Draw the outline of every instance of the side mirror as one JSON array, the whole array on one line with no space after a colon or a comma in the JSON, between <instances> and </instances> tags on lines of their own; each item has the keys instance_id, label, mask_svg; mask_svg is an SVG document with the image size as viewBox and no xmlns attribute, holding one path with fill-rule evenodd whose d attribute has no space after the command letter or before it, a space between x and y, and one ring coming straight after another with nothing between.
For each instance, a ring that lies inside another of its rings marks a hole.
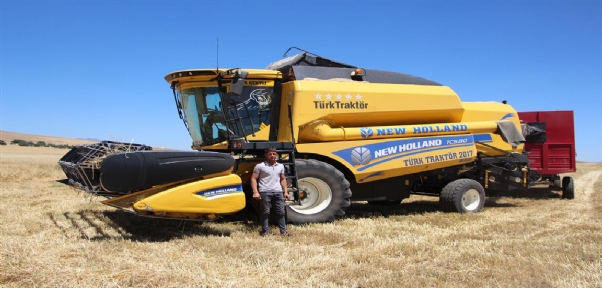
<instances>
[{"instance_id":1,"label":"side mirror","mask_svg":"<svg viewBox=\"0 0 602 288\"><path fill-rule=\"evenodd\" d=\"M242 93L243 88L244 84L244 79L248 76L248 72L239 69L237 70L236 70L232 76L232 81L230 87L229 93L227 93L231 96L240 96Z\"/></svg>"}]
</instances>

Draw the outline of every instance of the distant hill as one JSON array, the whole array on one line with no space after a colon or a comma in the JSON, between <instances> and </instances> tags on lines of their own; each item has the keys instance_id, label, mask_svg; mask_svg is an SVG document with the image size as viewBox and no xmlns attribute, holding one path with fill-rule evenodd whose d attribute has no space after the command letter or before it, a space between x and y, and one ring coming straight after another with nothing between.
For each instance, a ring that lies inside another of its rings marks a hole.
<instances>
[{"instance_id":1,"label":"distant hill","mask_svg":"<svg viewBox=\"0 0 602 288\"><path fill-rule=\"evenodd\" d=\"M99 141L91 139L83 139L69 138L54 136L49 136L30 134L16 132L2 131L0 129L0 140L4 140L7 144L14 140L19 140L30 141L35 143L39 141L43 141L47 143L50 143L58 145L63 144L70 145L74 145L91 144L99 142Z\"/></svg>"},{"instance_id":2,"label":"distant hill","mask_svg":"<svg viewBox=\"0 0 602 288\"><path fill-rule=\"evenodd\" d=\"M15 132L4 131L0 130L0 140L2 140L9 144L14 140L19 140L30 141L34 143L39 141L43 141L49 144L54 144L59 145L64 144L73 146L78 145L90 144L94 144L103 141L98 139L88 138L84 139L78 138L70 138L54 136L50 136L30 134ZM173 149L161 147L153 147L153 150L173 150ZM25 148L31 148L30 146Z\"/></svg>"}]
</instances>

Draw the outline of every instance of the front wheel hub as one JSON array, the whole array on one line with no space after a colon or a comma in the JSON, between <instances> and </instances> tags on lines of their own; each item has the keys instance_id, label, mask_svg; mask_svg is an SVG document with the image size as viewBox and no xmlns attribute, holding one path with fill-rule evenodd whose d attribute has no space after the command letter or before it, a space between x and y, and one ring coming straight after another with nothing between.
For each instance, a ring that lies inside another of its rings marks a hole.
<instances>
[{"instance_id":1,"label":"front wheel hub","mask_svg":"<svg viewBox=\"0 0 602 288\"><path fill-rule=\"evenodd\" d=\"M314 214L320 212L330 205L332 198L332 192L329 186L322 180L311 176L298 180L299 190L300 205L292 205L288 207L301 214Z\"/></svg>"},{"instance_id":2,"label":"front wheel hub","mask_svg":"<svg viewBox=\"0 0 602 288\"><path fill-rule=\"evenodd\" d=\"M475 189L470 189L464 193L462 197L462 204L466 210L471 211L477 210L480 204L480 196L479 192Z\"/></svg>"},{"instance_id":3,"label":"front wheel hub","mask_svg":"<svg viewBox=\"0 0 602 288\"><path fill-rule=\"evenodd\" d=\"M305 200L308 196L307 192L304 190L300 190L298 193L299 200L301 201Z\"/></svg>"}]
</instances>

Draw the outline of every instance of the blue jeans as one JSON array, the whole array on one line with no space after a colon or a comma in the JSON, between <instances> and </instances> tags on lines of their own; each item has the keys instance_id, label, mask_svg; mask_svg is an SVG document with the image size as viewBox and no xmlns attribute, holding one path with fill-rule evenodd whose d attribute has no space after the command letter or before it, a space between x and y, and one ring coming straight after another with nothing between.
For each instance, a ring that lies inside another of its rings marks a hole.
<instances>
[{"instance_id":1,"label":"blue jeans","mask_svg":"<svg viewBox=\"0 0 602 288\"><path fill-rule=\"evenodd\" d=\"M262 227L262 232L266 233L269 232L269 217L271 208L273 207L277 220L277 224L280 230L280 233L284 233L288 231L286 230L285 209L285 204L284 199L283 192L260 192L261 198L261 209L260 220Z\"/></svg>"}]
</instances>

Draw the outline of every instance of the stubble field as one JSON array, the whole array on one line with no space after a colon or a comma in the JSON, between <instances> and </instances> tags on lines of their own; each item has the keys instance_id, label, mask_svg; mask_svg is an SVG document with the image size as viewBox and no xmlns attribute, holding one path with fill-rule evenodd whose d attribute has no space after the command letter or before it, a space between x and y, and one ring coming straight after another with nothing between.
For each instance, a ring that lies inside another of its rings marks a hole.
<instances>
[{"instance_id":1,"label":"stubble field","mask_svg":"<svg viewBox=\"0 0 602 288\"><path fill-rule=\"evenodd\" d=\"M485 210L474 215L438 212L437 198L413 196L394 208L355 203L347 209L347 216L332 223L289 227L292 237L271 236L263 238L258 235L259 225L242 217L232 217L214 222L201 223L142 218L126 214L99 203L103 199L91 197L56 181L66 178L56 162L68 149L0 146L0 256L0 286L8 287L333 287L602 287L602 163L579 163L575 177L576 197L573 201L560 199L560 192L544 189L509 193L488 199Z\"/></svg>"}]
</instances>

